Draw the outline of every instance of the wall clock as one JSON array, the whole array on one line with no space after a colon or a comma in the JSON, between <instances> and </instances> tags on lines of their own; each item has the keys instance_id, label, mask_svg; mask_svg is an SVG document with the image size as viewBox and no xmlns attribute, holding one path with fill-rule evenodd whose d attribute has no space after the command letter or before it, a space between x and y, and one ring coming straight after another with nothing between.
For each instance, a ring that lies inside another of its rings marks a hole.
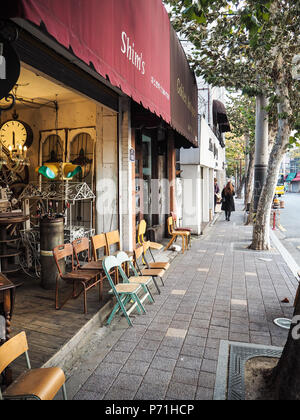
<instances>
[{"instance_id":1,"label":"wall clock","mask_svg":"<svg viewBox=\"0 0 300 420\"><path fill-rule=\"evenodd\" d=\"M18 120L13 120L7 121L1 125L0 130L0 141L7 150L11 145L12 150L17 150L20 146L29 148L32 144L33 140L33 133L31 128L28 124Z\"/></svg>"}]
</instances>

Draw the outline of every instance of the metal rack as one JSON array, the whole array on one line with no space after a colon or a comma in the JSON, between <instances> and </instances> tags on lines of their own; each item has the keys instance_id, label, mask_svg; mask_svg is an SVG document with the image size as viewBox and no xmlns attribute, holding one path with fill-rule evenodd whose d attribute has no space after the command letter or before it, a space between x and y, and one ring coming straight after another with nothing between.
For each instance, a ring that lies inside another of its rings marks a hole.
<instances>
[{"instance_id":1,"label":"metal rack","mask_svg":"<svg viewBox=\"0 0 300 420\"><path fill-rule=\"evenodd\" d=\"M34 213L37 203L41 204L46 215L51 209L58 213L64 215L65 222L64 231L64 237L65 243L71 242L81 237L90 237L95 235L95 230L93 227L93 210L95 199L95 195L87 183L82 182L78 183L66 181L41 183L30 183L24 190L18 199L23 205L24 214L30 216L30 220L21 234L23 246L26 250L26 254L22 261L22 267L24 271L28 273L30 269L34 271L36 276L39 276L40 268L38 261L39 257L39 219ZM84 217L79 221L78 213L84 214ZM34 242L30 248L27 247L29 242Z\"/></svg>"}]
</instances>

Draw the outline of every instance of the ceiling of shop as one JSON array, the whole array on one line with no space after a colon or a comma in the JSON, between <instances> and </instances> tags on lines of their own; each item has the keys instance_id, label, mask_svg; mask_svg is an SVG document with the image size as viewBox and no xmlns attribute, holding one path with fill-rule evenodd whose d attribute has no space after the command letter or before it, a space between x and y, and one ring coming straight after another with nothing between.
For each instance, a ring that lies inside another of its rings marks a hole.
<instances>
[{"instance_id":1,"label":"ceiling of shop","mask_svg":"<svg viewBox=\"0 0 300 420\"><path fill-rule=\"evenodd\" d=\"M47 78L38 73L37 71L31 70L23 65L22 64L20 76L17 83L17 87L16 96L26 99L34 100L38 101L40 98L44 102L48 100L51 101L57 100L59 102L63 102L78 101L83 97L75 93L71 90L51 81Z\"/></svg>"}]
</instances>

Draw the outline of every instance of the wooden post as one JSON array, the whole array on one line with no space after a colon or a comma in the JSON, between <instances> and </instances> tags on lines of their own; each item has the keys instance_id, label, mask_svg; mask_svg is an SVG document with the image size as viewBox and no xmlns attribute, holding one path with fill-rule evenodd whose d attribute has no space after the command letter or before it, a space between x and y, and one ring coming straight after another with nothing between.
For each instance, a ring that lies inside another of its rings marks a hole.
<instances>
[{"instance_id":1,"label":"wooden post","mask_svg":"<svg viewBox=\"0 0 300 420\"><path fill-rule=\"evenodd\" d=\"M176 153L174 137L174 133L171 129L168 132L168 178L170 187L169 190L169 197L170 201L169 204L170 208L170 212L172 212L176 213L176 193L175 189L176 177Z\"/></svg>"}]
</instances>

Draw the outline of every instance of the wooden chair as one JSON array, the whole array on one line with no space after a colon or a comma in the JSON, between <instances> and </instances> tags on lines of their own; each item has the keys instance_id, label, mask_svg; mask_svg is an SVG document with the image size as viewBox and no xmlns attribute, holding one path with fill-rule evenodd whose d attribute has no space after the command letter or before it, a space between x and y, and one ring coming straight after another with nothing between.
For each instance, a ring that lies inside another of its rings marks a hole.
<instances>
[{"instance_id":1,"label":"wooden chair","mask_svg":"<svg viewBox=\"0 0 300 420\"><path fill-rule=\"evenodd\" d=\"M90 244L88 238L84 237L85 238L80 238L75 240L72 244L77 264L77 269L82 270L89 270L98 271L100 276L99 291L101 299L102 299L103 276L102 260L92 261L90 254ZM87 260L86 264L81 265L80 260L80 254L84 253Z\"/></svg>"},{"instance_id":2,"label":"wooden chair","mask_svg":"<svg viewBox=\"0 0 300 420\"><path fill-rule=\"evenodd\" d=\"M171 217L169 217L167 221L168 228L168 232L171 237L171 239L165 248L166 251L178 237L181 237L182 239L182 253L184 253L188 248L190 232L180 231L175 231L174 229L173 222L173 218Z\"/></svg>"},{"instance_id":3,"label":"wooden chair","mask_svg":"<svg viewBox=\"0 0 300 420\"><path fill-rule=\"evenodd\" d=\"M119 251L124 251L128 256L132 258L134 255L134 253L130 251L126 251L122 250L121 248L121 244L120 235L118 230L117 230L106 233L105 233L107 245L108 255L112 255L116 256L117 255ZM111 247L115 245L117 248L116 252L111 252ZM116 283L118 283L118 276L119 272L117 270L116 275ZM128 265L126 269L128 275L129 273Z\"/></svg>"},{"instance_id":4,"label":"wooden chair","mask_svg":"<svg viewBox=\"0 0 300 420\"><path fill-rule=\"evenodd\" d=\"M142 290L141 285L137 284L128 284L120 283L115 285L111 277L110 272L113 269L118 269L119 265L117 258L114 256L107 256L103 261L103 269L112 289L111 290L115 297L117 302L112 311L107 321L108 326L116 314L120 311L123 313L129 325L129 326L133 326L129 316L136 307L140 314L141 312L146 313L145 309L138 296L138 293ZM125 307L132 302L133 302L129 309Z\"/></svg>"},{"instance_id":5,"label":"wooden chair","mask_svg":"<svg viewBox=\"0 0 300 420\"><path fill-rule=\"evenodd\" d=\"M72 244L63 244L65 245L58 246L54 248L53 253L54 259L58 269L58 273L56 281L55 304L55 308L58 310L62 308L69 299L76 299L80 296L83 291L84 294L84 313L87 314L87 291L94 287L98 284L101 285L102 280L99 276L99 270L89 270L77 269L74 264L74 255L73 248ZM64 281L68 284L72 284L72 290L71 294L67 297L61 305L58 304L59 298L59 281L60 279ZM71 261L71 271L69 272L63 273L60 262L69 257ZM101 287L99 287L99 301L101 298ZM79 285L79 291L76 291Z\"/></svg>"},{"instance_id":6,"label":"wooden chair","mask_svg":"<svg viewBox=\"0 0 300 420\"><path fill-rule=\"evenodd\" d=\"M143 246L139 246L141 247L137 247L134 251L134 261L140 275L145 276L151 276L159 293L160 293L160 290L157 284L156 280L157 276L161 281L163 286L164 286L163 277L165 273L165 269L155 269L151 268L147 265L147 261L145 261L146 265L147 268L143 268L143 254L144 250Z\"/></svg>"},{"instance_id":7,"label":"wooden chair","mask_svg":"<svg viewBox=\"0 0 300 420\"><path fill-rule=\"evenodd\" d=\"M173 219L173 223L174 229L175 231L188 232L190 234L188 238L189 238L189 244L191 237L192 229L184 227L177 227L177 217L175 213L173 212L171 212L171 216Z\"/></svg>"},{"instance_id":8,"label":"wooden chair","mask_svg":"<svg viewBox=\"0 0 300 420\"><path fill-rule=\"evenodd\" d=\"M93 253L94 261L102 261L108 254L107 243L105 234L104 233L102 234L96 235L91 238ZM102 250L104 254L104 256L100 257L98 255L98 251L101 250Z\"/></svg>"},{"instance_id":9,"label":"wooden chair","mask_svg":"<svg viewBox=\"0 0 300 420\"><path fill-rule=\"evenodd\" d=\"M138 226L138 243L141 245L143 245L143 243L147 242L146 237L145 239L146 231L146 226L147 228L146 222L145 220L141 220ZM149 241L150 247L150 248L160 250L163 248L163 245L158 243Z\"/></svg>"},{"instance_id":10,"label":"wooden chair","mask_svg":"<svg viewBox=\"0 0 300 420\"><path fill-rule=\"evenodd\" d=\"M28 370L19 376L2 394L0 388L0 400L4 399L15 400L37 399L38 400L53 400L58 391L62 388L63 394L63 398L67 401L67 395L65 385L65 375L61 368L56 367L35 369L31 369L30 359L28 353L28 345L25 332L22 332L11 339L0 347L0 375L7 367L7 366L20 356L25 353Z\"/></svg>"},{"instance_id":11,"label":"wooden chair","mask_svg":"<svg viewBox=\"0 0 300 420\"><path fill-rule=\"evenodd\" d=\"M147 297L151 303L154 302L154 299L149 288L151 282L155 284L152 277L150 276L140 276L132 262L130 258L125 252L122 251L118 253L116 257L119 263L119 269L122 279L123 277L123 282L127 283L131 283L140 284L143 288L145 292L145 296L141 299L142 304ZM134 275L129 277L127 276L122 268L123 263L128 263L131 271L132 271ZM159 293L159 288L158 291Z\"/></svg>"},{"instance_id":12,"label":"wooden chair","mask_svg":"<svg viewBox=\"0 0 300 420\"><path fill-rule=\"evenodd\" d=\"M149 267L149 268L154 269L161 269L168 270L170 266L170 263L168 262L163 262L155 261L155 259L151 250L150 243L149 241L143 243L143 251L144 259ZM153 261L154 262L149 262L147 258L147 253L148 249Z\"/></svg>"}]
</instances>

